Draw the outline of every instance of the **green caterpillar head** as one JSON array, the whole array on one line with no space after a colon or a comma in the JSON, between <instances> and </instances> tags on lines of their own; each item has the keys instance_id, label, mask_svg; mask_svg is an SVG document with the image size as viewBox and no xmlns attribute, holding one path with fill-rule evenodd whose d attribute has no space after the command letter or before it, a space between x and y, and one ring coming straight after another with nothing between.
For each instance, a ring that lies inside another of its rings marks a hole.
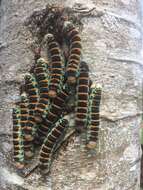
<instances>
[{"instance_id":1,"label":"green caterpillar head","mask_svg":"<svg viewBox=\"0 0 143 190\"><path fill-rule=\"evenodd\" d=\"M44 59L44 58L40 58L37 60L37 64L40 66L42 66L48 63L47 60Z\"/></svg>"},{"instance_id":2,"label":"green caterpillar head","mask_svg":"<svg viewBox=\"0 0 143 190\"><path fill-rule=\"evenodd\" d=\"M64 31L67 32L72 28L74 27L73 23L69 21L65 21L64 24L63 28L64 26Z\"/></svg>"},{"instance_id":3,"label":"green caterpillar head","mask_svg":"<svg viewBox=\"0 0 143 190\"><path fill-rule=\"evenodd\" d=\"M27 96L25 92L24 91L21 95L21 102L27 102Z\"/></svg>"},{"instance_id":4,"label":"green caterpillar head","mask_svg":"<svg viewBox=\"0 0 143 190\"><path fill-rule=\"evenodd\" d=\"M31 74L26 74L24 78L26 79L24 80L30 80L31 78Z\"/></svg>"},{"instance_id":5,"label":"green caterpillar head","mask_svg":"<svg viewBox=\"0 0 143 190\"><path fill-rule=\"evenodd\" d=\"M13 114L19 114L20 113L20 109L17 107L15 108L13 108Z\"/></svg>"},{"instance_id":6,"label":"green caterpillar head","mask_svg":"<svg viewBox=\"0 0 143 190\"><path fill-rule=\"evenodd\" d=\"M96 85L96 90L99 91L103 90L102 89L102 86L99 84Z\"/></svg>"},{"instance_id":7,"label":"green caterpillar head","mask_svg":"<svg viewBox=\"0 0 143 190\"><path fill-rule=\"evenodd\" d=\"M53 34L49 33L47 34L46 34L44 38L44 42L49 43L53 41L54 39L54 38Z\"/></svg>"},{"instance_id":8,"label":"green caterpillar head","mask_svg":"<svg viewBox=\"0 0 143 190\"><path fill-rule=\"evenodd\" d=\"M25 75L25 82L27 83L31 82L32 83L36 83L36 79L34 75L32 74L29 74Z\"/></svg>"}]
</instances>

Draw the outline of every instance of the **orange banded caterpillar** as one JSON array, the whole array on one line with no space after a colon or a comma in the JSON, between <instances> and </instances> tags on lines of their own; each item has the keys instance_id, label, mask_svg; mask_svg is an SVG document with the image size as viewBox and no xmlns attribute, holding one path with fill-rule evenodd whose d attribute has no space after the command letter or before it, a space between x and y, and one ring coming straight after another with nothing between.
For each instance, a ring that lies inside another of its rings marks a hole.
<instances>
[{"instance_id":1,"label":"orange banded caterpillar","mask_svg":"<svg viewBox=\"0 0 143 190\"><path fill-rule=\"evenodd\" d=\"M47 136L48 131L52 128L52 127L58 120L61 116L62 115L63 107L65 103L69 96L70 92L68 87L66 86L64 86L62 91L58 94L58 96L54 98L51 104L50 108L47 113L47 114L43 120L42 124L38 129L39 136Z\"/></svg>"},{"instance_id":2,"label":"orange banded caterpillar","mask_svg":"<svg viewBox=\"0 0 143 190\"><path fill-rule=\"evenodd\" d=\"M63 80L63 62L61 54L61 51L59 45L55 40L54 36L52 34L48 34L45 36L45 40L47 44L49 52L51 59L50 72L49 89L49 97L52 98L56 97L58 92L60 91L62 86Z\"/></svg>"},{"instance_id":3,"label":"orange banded caterpillar","mask_svg":"<svg viewBox=\"0 0 143 190\"><path fill-rule=\"evenodd\" d=\"M25 151L25 155L28 159L29 158L33 156L33 137L36 130L35 128L36 126L35 118L34 114L37 103L38 105L39 98L39 94L36 80L34 76L35 75L30 74L28 75L26 75L25 78L26 91L28 96L28 103L29 115L27 125L24 130L24 137L25 141L24 142Z\"/></svg>"},{"instance_id":4,"label":"orange banded caterpillar","mask_svg":"<svg viewBox=\"0 0 143 190\"><path fill-rule=\"evenodd\" d=\"M64 30L65 36L68 42L69 46L69 54L67 68L66 67L67 82L70 84L76 83L76 79L78 76L79 69L81 56L81 52L82 48L81 43L81 39L78 31L72 23L68 21L65 21L64 26Z\"/></svg>"},{"instance_id":5,"label":"orange banded caterpillar","mask_svg":"<svg viewBox=\"0 0 143 190\"><path fill-rule=\"evenodd\" d=\"M37 60L37 63L35 69L35 74L37 81L39 89L40 94L39 101L36 107L35 113L36 117L35 118L37 122L41 122L41 119L42 115L46 114L47 111L49 106L49 102L48 91L49 93L48 80L48 64L45 59L41 58Z\"/></svg>"},{"instance_id":6,"label":"orange banded caterpillar","mask_svg":"<svg viewBox=\"0 0 143 190\"><path fill-rule=\"evenodd\" d=\"M28 101L27 96L25 92L24 91L21 95L21 101L18 103L20 111L20 121L22 130L24 130L27 125L28 118L29 116L29 112L27 102Z\"/></svg>"},{"instance_id":7,"label":"orange banded caterpillar","mask_svg":"<svg viewBox=\"0 0 143 190\"><path fill-rule=\"evenodd\" d=\"M100 120L100 115L99 110L101 98L101 87L96 87L94 83L93 83L91 87L91 90L89 100L89 121L88 125L89 135L89 143L88 141L87 147L91 149L95 148L96 144L96 142L98 139L99 128Z\"/></svg>"},{"instance_id":8,"label":"orange banded caterpillar","mask_svg":"<svg viewBox=\"0 0 143 190\"><path fill-rule=\"evenodd\" d=\"M51 131L47 136L41 148L39 158L39 166L41 170L45 173L49 172L52 160L53 153L57 145L61 139L64 135L66 130L68 127L68 121L65 119L61 119L58 123Z\"/></svg>"},{"instance_id":9,"label":"orange banded caterpillar","mask_svg":"<svg viewBox=\"0 0 143 190\"><path fill-rule=\"evenodd\" d=\"M20 110L17 106L17 108L14 108L13 111L12 115L13 117L13 138L14 154L14 159L16 163L15 164L16 168L19 169L23 169L24 165L24 154L23 139L23 135L21 126L20 117Z\"/></svg>"},{"instance_id":10,"label":"orange banded caterpillar","mask_svg":"<svg viewBox=\"0 0 143 190\"><path fill-rule=\"evenodd\" d=\"M86 63L81 61L80 72L77 83L77 99L76 114L76 118L75 120L77 131L79 131L79 132L87 126L88 108L89 89L90 80L89 77L89 69Z\"/></svg>"},{"instance_id":11,"label":"orange banded caterpillar","mask_svg":"<svg viewBox=\"0 0 143 190\"><path fill-rule=\"evenodd\" d=\"M29 113L28 124L29 128L26 129L28 130L27 132L29 135L30 130L32 134L32 128L35 124L34 114L35 110L36 107L39 101L39 96L38 85L36 80L33 74L30 74L25 76L25 80L26 90L28 98L28 105ZM26 133L26 130L25 131Z\"/></svg>"},{"instance_id":12,"label":"orange banded caterpillar","mask_svg":"<svg viewBox=\"0 0 143 190\"><path fill-rule=\"evenodd\" d=\"M21 96L21 102L19 102L20 114L20 122L22 130L23 135L23 139L24 153L24 157L27 158L31 158L33 155L33 147L32 143L33 137L32 135L33 129L34 126L31 126L31 118L33 118L33 115L29 115L31 114L28 108L28 107L30 104L28 106L27 102L28 104L27 99L28 101L27 96L25 93L22 93Z\"/></svg>"}]
</instances>

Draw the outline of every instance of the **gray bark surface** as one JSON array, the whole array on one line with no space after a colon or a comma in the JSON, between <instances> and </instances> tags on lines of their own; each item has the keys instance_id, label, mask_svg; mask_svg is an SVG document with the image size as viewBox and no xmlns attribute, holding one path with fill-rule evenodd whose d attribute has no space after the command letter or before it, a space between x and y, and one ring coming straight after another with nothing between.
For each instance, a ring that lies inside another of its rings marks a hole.
<instances>
[{"instance_id":1,"label":"gray bark surface","mask_svg":"<svg viewBox=\"0 0 143 190\"><path fill-rule=\"evenodd\" d=\"M23 25L26 19L34 10L38 10L45 7L47 0L0 0L0 78L1 82L0 99L0 190L24 189L33 190L58 190L62 189L67 190L139 190L140 162L139 130L141 119L143 66L141 56L141 24L140 1L134 0L65 0L53 1L67 7L77 7L80 5L88 10L92 10L91 15L84 16L82 19L83 27L82 33L83 51L83 60L88 62L91 72L92 79L102 86L101 122L99 142L95 152L86 150L84 146L82 137L75 137L69 144L66 151L62 151L60 155L54 162L50 176L43 179L40 174L35 171L30 176L25 179L21 177L14 171L12 163L12 119L11 115L13 104L19 97L19 87L25 73L29 70L33 60L33 55L29 48L32 40L29 33Z\"/></svg>"}]
</instances>

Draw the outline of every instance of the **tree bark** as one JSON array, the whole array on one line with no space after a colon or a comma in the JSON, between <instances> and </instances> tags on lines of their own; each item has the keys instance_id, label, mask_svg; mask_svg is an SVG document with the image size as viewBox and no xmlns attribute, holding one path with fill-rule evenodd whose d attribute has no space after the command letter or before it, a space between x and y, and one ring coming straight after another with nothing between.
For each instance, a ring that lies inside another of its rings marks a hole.
<instances>
[{"instance_id":1,"label":"tree bark","mask_svg":"<svg viewBox=\"0 0 143 190\"><path fill-rule=\"evenodd\" d=\"M0 77L1 82L0 101L0 170L0 190L13 189L43 190L48 189L56 190L60 189L69 190L75 189L80 190L139 190L140 166L140 154L139 129L141 120L142 92L142 85L143 67L140 53L141 47L141 18L140 1L134 0L64 0L58 0L54 2L67 7L75 8L82 7L87 13L88 11L92 14L85 14L82 18L83 28L81 33L83 46L83 60L88 62L91 72L90 74L93 80L102 85L101 122L98 146L95 151L88 151L84 148L83 141L83 137L76 137L69 144L66 150L54 161L51 174L44 179L35 171L30 176L25 179L19 176L15 172L12 165L12 120L11 113L13 104L19 97L19 84L23 81L23 77L32 64L33 56L29 48L29 44L31 43L31 39L27 30L23 25L24 21L32 14L34 10L44 8L48 0L10 0L1 0L0 9L0 22L1 26L0 33ZM53 3L53 1L49 0L48 3Z\"/></svg>"}]
</instances>

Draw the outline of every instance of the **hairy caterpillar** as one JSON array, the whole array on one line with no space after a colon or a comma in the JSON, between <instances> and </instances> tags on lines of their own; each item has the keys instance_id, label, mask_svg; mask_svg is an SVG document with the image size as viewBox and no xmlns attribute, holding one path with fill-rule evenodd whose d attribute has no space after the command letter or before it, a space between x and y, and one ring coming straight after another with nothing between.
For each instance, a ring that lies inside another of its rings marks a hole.
<instances>
[{"instance_id":1,"label":"hairy caterpillar","mask_svg":"<svg viewBox=\"0 0 143 190\"><path fill-rule=\"evenodd\" d=\"M23 135L21 126L20 117L20 110L17 106L17 108L14 108L13 111L12 115L13 117L13 139L14 155L15 165L17 169L23 169L24 165L24 152L23 139Z\"/></svg>"},{"instance_id":2,"label":"hairy caterpillar","mask_svg":"<svg viewBox=\"0 0 143 190\"><path fill-rule=\"evenodd\" d=\"M73 24L67 21L65 21L64 26L64 32L65 36L68 41L69 45L69 54L67 67L66 69L67 81L69 84L76 83L76 77L77 79L80 64L81 54L81 50L82 48L81 43L81 39L78 31Z\"/></svg>"},{"instance_id":3,"label":"hairy caterpillar","mask_svg":"<svg viewBox=\"0 0 143 190\"><path fill-rule=\"evenodd\" d=\"M89 85L90 83L89 76L89 69L86 63L81 61L80 72L77 83L77 98L76 115L76 120L75 120L77 131L79 131L80 132L83 128L84 130L87 124L88 108L89 89Z\"/></svg>"},{"instance_id":4,"label":"hairy caterpillar","mask_svg":"<svg viewBox=\"0 0 143 190\"><path fill-rule=\"evenodd\" d=\"M24 143L25 151L25 155L27 158L31 158L33 155L33 146L34 132L36 131L35 127L36 127L35 117L34 114L37 103L38 105L39 98L39 94L36 80L34 76L35 75L30 74L28 75L26 75L25 78L26 91L28 96L28 103L29 115L27 125L24 129L24 139L25 139Z\"/></svg>"},{"instance_id":5,"label":"hairy caterpillar","mask_svg":"<svg viewBox=\"0 0 143 190\"><path fill-rule=\"evenodd\" d=\"M41 116L45 114L46 114L46 113L48 109L49 103L48 90L49 92L48 81L48 76L49 78L48 73L48 63L44 60L46 59L41 58L37 60L37 63L35 69L35 74L37 81L39 89L40 94L39 101L36 107L35 113L36 117L35 118L37 122L41 122Z\"/></svg>"},{"instance_id":6,"label":"hairy caterpillar","mask_svg":"<svg viewBox=\"0 0 143 190\"><path fill-rule=\"evenodd\" d=\"M98 139L99 128L100 120L100 115L99 110L101 98L101 87L96 87L94 83L93 83L91 87L91 91L89 99L89 121L88 125L89 131L89 141L87 145L87 147L91 149L95 148L96 144L96 142Z\"/></svg>"},{"instance_id":7,"label":"hairy caterpillar","mask_svg":"<svg viewBox=\"0 0 143 190\"><path fill-rule=\"evenodd\" d=\"M50 72L49 90L49 97L53 98L56 97L57 94L61 89L63 81L63 63L61 53L61 49L60 51L59 45L55 40L54 36L51 34L47 34L45 37L46 42L47 44L51 59Z\"/></svg>"},{"instance_id":8,"label":"hairy caterpillar","mask_svg":"<svg viewBox=\"0 0 143 190\"><path fill-rule=\"evenodd\" d=\"M48 172L45 169L49 169L48 170L49 173L51 162L51 161L54 149L55 149L57 144L61 138L64 134L64 131L67 129L68 125L68 121L65 119L61 119L58 124L58 125L55 126L48 135L45 140L41 148L40 152L39 161L39 166L41 170L42 168L42 170Z\"/></svg>"},{"instance_id":9,"label":"hairy caterpillar","mask_svg":"<svg viewBox=\"0 0 143 190\"><path fill-rule=\"evenodd\" d=\"M42 125L38 128L38 132L40 136L47 135L47 133L51 128L58 120L61 116L63 109L63 107L66 101L69 96L69 88L66 86L64 86L62 91L58 94L58 96L54 98L51 104L50 108L47 113L46 117L43 120Z\"/></svg>"}]
</instances>

